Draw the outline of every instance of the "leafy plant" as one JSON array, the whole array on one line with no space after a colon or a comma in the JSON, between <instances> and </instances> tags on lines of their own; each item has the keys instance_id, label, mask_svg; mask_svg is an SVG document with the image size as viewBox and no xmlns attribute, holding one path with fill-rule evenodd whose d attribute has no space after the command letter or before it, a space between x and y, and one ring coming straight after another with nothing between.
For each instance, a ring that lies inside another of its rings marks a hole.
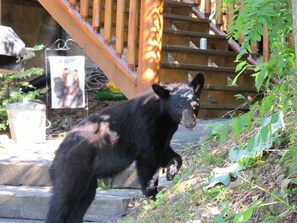
<instances>
[{"instance_id":1,"label":"leafy plant","mask_svg":"<svg viewBox=\"0 0 297 223\"><path fill-rule=\"evenodd\" d=\"M216 187L209 189L207 192L208 197L209 197L214 200L217 201L221 202L225 200L226 194L228 190L228 188L223 186L216 186Z\"/></svg>"},{"instance_id":2,"label":"leafy plant","mask_svg":"<svg viewBox=\"0 0 297 223\"><path fill-rule=\"evenodd\" d=\"M236 60L238 63L236 70L238 74L232 82L236 82L238 78L246 68L254 68L255 86L259 92L261 89L264 93L264 97L260 103L256 103L251 107L250 112L239 116L232 119L232 125L225 123L220 135L220 143L222 144L231 132L235 139L239 138L243 130L250 131L251 126L263 126L264 118L278 111L282 111L285 115L288 112L296 112L297 105L296 100L297 90L296 86L297 82L296 67L294 50L291 46L290 41L292 34L292 10L290 1L284 0L242 0L239 7L234 7L232 12L233 16L229 24L228 37L235 40L242 39L243 41L241 44L242 52L237 56ZM271 54L270 59L255 66L249 65L245 59L241 57L247 53L252 53L251 45L255 45L263 38L264 32L264 27L269 30L268 34ZM265 140L271 129L274 119L271 119L270 123L261 130L259 139ZM234 0L223 0L225 9L238 2ZM248 142L249 146L255 142ZM258 115L261 119L255 119ZM293 162L297 165L297 159ZM294 154L293 150L290 154Z\"/></svg>"},{"instance_id":3,"label":"leafy plant","mask_svg":"<svg viewBox=\"0 0 297 223\"><path fill-rule=\"evenodd\" d=\"M276 117L271 114L278 112L283 112L283 114L293 113L296 114L297 106L297 101L296 97L297 93L297 76L294 50L290 42L292 34L292 14L291 1L283 0L244 0L239 2L234 0L223 0L225 9L230 7L231 4L241 5L241 7L235 7L232 12L233 16L229 25L228 35L229 39L239 40L240 37L243 41L241 44L242 52L237 56L236 61L238 64L236 68L237 75L233 80L233 85L246 69L254 69L255 86L258 91L263 91L264 97L261 102L253 104L249 112L232 119L232 124L226 123L223 127L220 136L220 145L224 142L231 132L235 139L239 138L243 132L248 132L255 127L263 126L265 117L272 115L271 119L267 125L261 129L258 140L265 141L271 132L272 127ZM252 45L256 45L263 37L265 27L268 31L268 36L270 44L270 57L268 61L261 62L256 66L248 64L242 56L247 53L252 53ZM297 134L295 129L288 133L289 142L287 146L288 150L284 154L282 159L286 161L290 176L297 173ZM226 216L228 208L224 209L214 222L230 222L232 218L234 222L246 222L251 218L253 210L261 203L254 203L242 213L231 213ZM256 154L255 157L243 157L239 162L245 166L251 166L262 154ZM286 202L274 194L256 185L253 185L273 197L279 202L285 205L295 212L296 210ZM247 143L249 149L257 143L252 137ZM263 222L271 222L270 220L279 218L274 216L267 217ZM293 185L292 189L295 189Z\"/></svg>"},{"instance_id":4,"label":"leafy plant","mask_svg":"<svg viewBox=\"0 0 297 223\"><path fill-rule=\"evenodd\" d=\"M224 208L219 215L215 218L214 223L227 223L231 222L236 223L243 223L247 222L251 219L254 209L256 208L260 205L262 201L260 200L253 202L246 210L245 210L239 213L228 213L228 208Z\"/></svg>"},{"instance_id":5,"label":"leafy plant","mask_svg":"<svg viewBox=\"0 0 297 223\"><path fill-rule=\"evenodd\" d=\"M164 193L160 192L156 195L156 200L152 202L152 206L156 208L157 207L164 204L165 203L164 196L165 196Z\"/></svg>"},{"instance_id":6,"label":"leafy plant","mask_svg":"<svg viewBox=\"0 0 297 223\"><path fill-rule=\"evenodd\" d=\"M43 68L37 68L33 67L22 72L0 73L0 130L5 130L8 124L6 110L6 105L11 103L22 102L24 98L33 99L40 93L36 90L28 83L27 79L35 75L40 75L44 73ZM35 56L34 52L39 51L43 49L43 45L38 45L33 48L33 50L28 52L21 58L17 58L17 63L26 63L27 61ZM33 89L27 93L22 92L21 86Z\"/></svg>"},{"instance_id":7,"label":"leafy plant","mask_svg":"<svg viewBox=\"0 0 297 223\"><path fill-rule=\"evenodd\" d=\"M113 189L111 188L113 188L111 184L107 181L109 180L103 179L98 179L97 182L98 186L97 188L101 190Z\"/></svg>"}]
</instances>

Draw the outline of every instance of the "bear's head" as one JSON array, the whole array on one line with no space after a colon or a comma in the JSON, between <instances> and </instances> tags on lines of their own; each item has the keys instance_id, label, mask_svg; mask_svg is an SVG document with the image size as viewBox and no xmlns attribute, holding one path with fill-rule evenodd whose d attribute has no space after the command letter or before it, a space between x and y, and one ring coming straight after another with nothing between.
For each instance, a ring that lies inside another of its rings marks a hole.
<instances>
[{"instance_id":1,"label":"bear's head","mask_svg":"<svg viewBox=\"0 0 297 223\"><path fill-rule=\"evenodd\" d=\"M176 123L180 123L184 126L189 129L193 129L195 127L200 105L200 96L204 83L205 79L203 73L199 72L188 85L186 84L170 84L162 86L158 84L153 84L152 87L154 92L158 95L161 100L161 107L162 111L168 113L171 117Z\"/></svg>"}]
</instances>

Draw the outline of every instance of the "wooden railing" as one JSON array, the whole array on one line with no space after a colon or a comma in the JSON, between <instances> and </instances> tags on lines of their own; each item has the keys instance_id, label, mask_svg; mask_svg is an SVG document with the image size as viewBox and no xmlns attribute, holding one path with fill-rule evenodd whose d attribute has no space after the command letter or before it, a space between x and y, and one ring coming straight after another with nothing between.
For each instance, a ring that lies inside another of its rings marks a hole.
<instances>
[{"instance_id":1,"label":"wooden railing","mask_svg":"<svg viewBox=\"0 0 297 223\"><path fill-rule=\"evenodd\" d=\"M158 82L158 69L160 60L161 42L163 19L162 13L163 9L163 0L119 0L115 1L111 0L92 0L94 1L84 0L80 0L80 7L77 7L79 1L75 0L68 0L72 7L78 9L83 19L88 20L89 17L93 28L99 35L101 28L103 31L103 38L106 44L112 46L113 44L117 56L123 59L127 62L129 68L138 73L137 88L137 93L139 94L148 89L152 82ZM92 13L89 13L89 8L92 8ZM116 8L114 4L112 4L116 2ZM128 21L127 25L124 21ZM101 25L103 22L103 28Z\"/></svg>"},{"instance_id":2,"label":"wooden railing","mask_svg":"<svg viewBox=\"0 0 297 223\"><path fill-rule=\"evenodd\" d=\"M161 40L163 25L163 6L164 2L160 0L64 0L38 0L68 33L81 47L86 46L85 51L118 86L128 98L130 98L145 91L152 86L151 84L158 81L158 73L161 51ZM101 54L96 57L96 53L94 48ZM107 58L109 62L101 59Z\"/></svg>"},{"instance_id":3,"label":"wooden railing","mask_svg":"<svg viewBox=\"0 0 297 223\"><path fill-rule=\"evenodd\" d=\"M139 12L140 14L139 0L129 0L131 1L119 0L115 1L111 0L69 0L71 7L79 12L83 19L91 24L94 31L100 35L100 30L104 30L103 37L106 44L111 45L115 45L115 51L118 56L121 57L123 56L125 46L124 43L125 39L127 42L127 51L126 60L129 66L132 70L136 70L137 54L137 42L139 38L138 33L137 27L139 24ZM116 8L112 7L114 2L116 2ZM128 22L126 25L125 22L128 16Z\"/></svg>"},{"instance_id":4,"label":"wooden railing","mask_svg":"<svg viewBox=\"0 0 297 223\"><path fill-rule=\"evenodd\" d=\"M222 2L219 0L214 1L208 0L192 0L197 6L198 11L195 12L204 18L209 18L215 25L211 26L212 29L216 34L223 35L227 32L230 20L233 16L232 11L235 7L245 7L242 3L232 5L222 12L221 9ZM262 50L263 62L269 61L270 56L268 30L266 26L263 27L264 32L261 43L263 43L261 47L259 42L255 45L251 45L252 53L251 51L251 56L248 61L253 64L257 63L256 59L259 54L259 48L263 49ZM243 40L240 37L236 45L235 41L231 42L231 46L235 51L239 52L241 51L240 46ZM199 13L203 12L203 16Z\"/></svg>"}]
</instances>

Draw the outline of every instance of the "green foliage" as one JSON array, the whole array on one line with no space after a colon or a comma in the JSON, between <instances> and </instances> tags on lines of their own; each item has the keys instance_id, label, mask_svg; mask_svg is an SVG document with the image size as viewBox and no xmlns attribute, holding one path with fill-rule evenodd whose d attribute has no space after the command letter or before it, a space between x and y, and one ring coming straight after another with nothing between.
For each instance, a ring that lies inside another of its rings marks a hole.
<instances>
[{"instance_id":1,"label":"green foliage","mask_svg":"<svg viewBox=\"0 0 297 223\"><path fill-rule=\"evenodd\" d=\"M252 126L263 126L264 118L270 115L281 111L285 114L290 113L296 113L297 107L297 75L294 49L290 45L290 39L292 35L292 14L291 1L283 0L242 0L242 7L235 7L233 11L234 15L229 25L228 36L231 39L238 40L240 36L243 41L241 45L242 51L235 60L239 63L236 68L237 75L233 80L233 85L244 70L253 68L241 57L246 53L252 53L251 45L256 45L256 43L262 39L264 32L264 25L269 31L268 35L270 43L270 59L253 67L255 80L255 86L258 91L262 90L264 93L264 97L260 102L252 105L250 112L239 116L232 119L232 124L226 123L222 129L220 136L220 143L223 143L231 132L235 139L239 138L243 132L249 132ZM284 153L283 158L286 162L290 174L293 175L297 173L297 129L288 132L288 151ZM223 209L221 213L215 220L216 223L232 222L236 223L241 222L247 222L251 217L254 209L261 205L256 202L244 211L237 214L233 213L227 214L228 208ZM272 124L276 122L276 117L272 115L270 122L261 129L258 140L266 141L272 129ZM255 154L255 157L243 157L239 162L244 166L251 166L257 161L262 154ZM294 211L297 211L281 199L270 192L263 190L263 191L276 199L277 201L286 205ZM227 9L232 4L239 2L234 0L223 0ZM256 142L252 137L247 143L248 150L253 147ZM279 217L269 216L262 222L271 222ZM260 116L259 120L252 118ZM296 187L291 188L296 192ZM264 189L259 187L258 189Z\"/></svg>"},{"instance_id":2,"label":"green foliage","mask_svg":"<svg viewBox=\"0 0 297 223\"><path fill-rule=\"evenodd\" d=\"M165 198L164 200L165 194L161 192L159 192L156 196L156 200L152 202L152 206L155 208L156 208L164 204L165 204Z\"/></svg>"},{"instance_id":3,"label":"green foliage","mask_svg":"<svg viewBox=\"0 0 297 223\"><path fill-rule=\"evenodd\" d=\"M6 105L11 103L22 102L24 98L33 99L40 93L36 90L33 90L25 94L21 91L20 87L22 86L34 89L27 81L27 79L34 75L41 75L45 71L41 68L37 68L33 67L22 72L10 73L0 73L0 130L5 130L8 124L6 110ZM38 51L43 49L43 45L39 45L34 47L33 51L31 51L26 54L22 58L18 58L17 63L26 63L30 59L34 57L35 55L34 51Z\"/></svg>"},{"instance_id":4,"label":"green foliage","mask_svg":"<svg viewBox=\"0 0 297 223\"><path fill-rule=\"evenodd\" d=\"M228 188L221 185L222 186L217 186L210 189L206 191L207 196L211 199L219 202L223 202L225 200L227 191L228 191Z\"/></svg>"},{"instance_id":5,"label":"green foliage","mask_svg":"<svg viewBox=\"0 0 297 223\"><path fill-rule=\"evenodd\" d=\"M237 213L229 213L229 207L224 208L219 215L215 218L214 223L231 223L229 222L236 223L243 223L248 222L251 218L255 209L259 208L262 202L262 200L258 200L254 202L248 207L248 208L241 212Z\"/></svg>"},{"instance_id":6,"label":"green foliage","mask_svg":"<svg viewBox=\"0 0 297 223\"><path fill-rule=\"evenodd\" d=\"M277 216L266 216L263 221L260 222L263 223L275 223L280 221L281 219L281 217Z\"/></svg>"},{"instance_id":7,"label":"green foliage","mask_svg":"<svg viewBox=\"0 0 297 223\"><path fill-rule=\"evenodd\" d=\"M178 175L176 175L173 179L172 181L173 185L176 185L180 180L180 176Z\"/></svg>"},{"instance_id":8,"label":"green foliage","mask_svg":"<svg viewBox=\"0 0 297 223\"><path fill-rule=\"evenodd\" d=\"M264 32L264 25L269 31L268 35L270 43L271 57L267 62L260 63L254 67L255 86L259 92L261 88L265 93L265 97L261 100L260 105L257 103L251 107L251 111L237 117L233 118L231 127L225 125L222 130L220 137L220 143L223 143L229 133L233 132L233 136L236 140L245 129L250 132L251 125L258 126L263 124L264 118L277 111L283 111L284 114L289 111L296 111L296 100L297 90L296 86L297 82L297 76L294 49L290 48L289 40L292 34L292 15L290 1L284 0L242 0L243 7L235 7L233 11L234 15L229 25L228 38L238 40L240 36L243 40L241 47L242 51L236 59L238 63L236 70L238 73L237 77L232 81L235 82L245 69L252 67L247 64L246 60L242 60L243 53L251 53L251 45L254 45L261 40ZM261 130L260 137L263 141L270 132L271 125L268 125ZM231 0L223 0L227 8L231 5L239 1ZM261 120L253 120L251 118L259 115ZM271 80L274 80L274 84L271 84ZM250 142L247 144L251 145L254 143ZM274 123L272 119L270 124Z\"/></svg>"},{"instance_id":9,"label":"green foliage","mask_svg":"<svg viewBox=\"0 0 297 223\"><path fill-rule=\"evenodd\" d=\"M251 66L247 64L246 60L241 60L243 54L247 53L251 53L251 44L255 45L257 41L260 41L263 35L263 26L266 26L269 31L269 39L270 43L271 57L269 61L260 64L256 66L254 75L256 88L259 90L264 86L269 87L271 78L276 78L279 82L277 89L272 90L278 94L273 93L267 88L268 93L273 95L269 98L265 98L263 103L274 105L268 109L272 110L275 105L281 106L285 109L287 108L291 97L296 90L292 90L292 84L289 80L293 78L296 84L296 69L294 49L290 48L289 40L292 33L292 18L290 1L284 0L246 0L242 1L244 7L236 7L233 11L234 15L229 26L228 35L230 39L238 40L240 35L244 41L241 46L242 52L238 55L237 60L238 64L236 70L241 72ZM238 1L230 0L224 0L227 6L234 3L238 3ZM262 109L262 113L267 110L267 107ZM236 83L237 77L234 80ZM281 99L279 94L279 93L281 93Z\"/></svg>"},{"instance_id":10,"label":"green foliage","mask_svg":"<svg viewBox=\"0 0 297 223\"><path fill-rule=\"evenodd\" d=\"M103 179L98 179L97 181L97 185L98 185L97 189L102 190L106 190L111 189L114 187L107 181L109 180Z\"/></svg>"},{"instance_id":11,"label":"green foliage","mask_svg":"<svg viewBox=\"0 0 297 223\"><path fill-rule=\"evenodd\" d=\"M262 151L257 151L257 153L253 155L245 156L243 156L239 161L238 159L238 163L242 166L246 166L251 167L255 165L257 161L261 159L262 155Z\"/></svg>"},{"instance_id":12,"label":"green foliage","mask_svg":"<svg viewBox=\"0 0 297 223\"><path fill-rule=\"evenodd\" d=\"M192 159L194 163L200 163L201 160L203 160L203 163L199 164L202 166L208 168L213 165L215 165L222 160L222 158L226 156L227 155L227 151L222 150L215 153L214 154L212 150L211 152L211 146L210 144L215 141L219 140L220 136L220 133L218 132L214 132L216 133L212 134L207 138L199 143L198 147L199 151L200 152L192 156ZM188 168L189 170L184 173L192 173L189 171L195 169L195 168L196 167L192 166Z\"/></svg>"}]
</instances>

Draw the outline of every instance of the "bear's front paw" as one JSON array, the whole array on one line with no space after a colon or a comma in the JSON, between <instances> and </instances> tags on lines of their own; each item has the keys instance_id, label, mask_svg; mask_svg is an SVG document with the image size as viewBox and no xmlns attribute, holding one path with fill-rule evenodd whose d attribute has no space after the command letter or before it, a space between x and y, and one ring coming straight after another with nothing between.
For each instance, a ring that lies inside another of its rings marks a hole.
<instances>
[{"instance_id":1,"label":"bear's front paw","mask_svg":"<svg viewBox=\"0 0 297 223\"><path fill-rule=\"evenodd\" d=\"M143 192L145 196L149 198L150 199L155 201L156 200L156 196L158 192L157 189L158 188L153 188L155 189L147 189Z\"/></svg>"},{"instance_id":2,"label":"bear's front paw","mask_svg":"<svg viewBox=\"0 0 297 223\"><path fill-rule=\"evenodd\" d=\"M166 179L169 181L171 181L178 172L179 170L179 165L177 161L178 160L173 160L172 163L167 166L167 170Z\"/></svg>"}]
</instances>

